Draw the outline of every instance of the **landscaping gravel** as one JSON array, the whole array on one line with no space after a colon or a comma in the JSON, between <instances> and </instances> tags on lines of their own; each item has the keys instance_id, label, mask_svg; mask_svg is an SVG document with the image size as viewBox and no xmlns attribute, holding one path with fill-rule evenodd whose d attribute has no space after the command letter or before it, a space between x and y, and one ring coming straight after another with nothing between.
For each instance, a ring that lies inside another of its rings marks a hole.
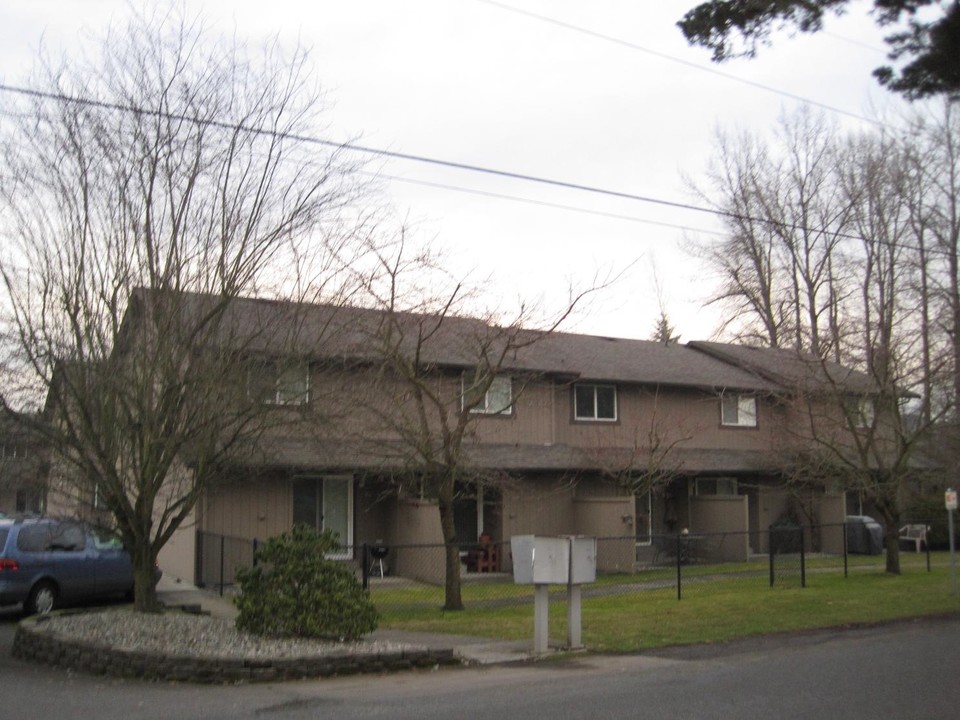
<instances>
[{"instance_id":1,"label":"landscaping gravel","mask_svg":"<svg viewBox=\"0 0 960 720\"><path fill-rule=\"evenodd\" d=\"M71 613L46 617L37 629L45 633L54 633L62 638L107 646L117 649L147 651L201 658L266 659L312 658L325 656L378 654L408 649L413 646L385 641L339 642L301 639L293 640L269 639L238 632L231 621L204 615L172 611L156 614L136 613L129 610L118 609L95 612Z\"/></svg>"}]
</instances>

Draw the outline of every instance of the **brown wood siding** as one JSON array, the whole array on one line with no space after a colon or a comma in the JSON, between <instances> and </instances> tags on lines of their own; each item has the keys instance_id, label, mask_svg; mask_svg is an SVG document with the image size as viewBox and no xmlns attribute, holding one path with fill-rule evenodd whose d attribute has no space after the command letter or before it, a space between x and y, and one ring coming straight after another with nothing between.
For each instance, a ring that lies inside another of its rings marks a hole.
<instances>
[{"instance_id":1,"label":"brown wood siding","mask_svg":"<svg viewBox=\"0 0 960 720\"><path fill-rule=\"evenodd\" d=\"M203 530L232 537L252 539L265 539L290 530L292 523L292 493L290 479L286 473L265 473L254 479L247 478L224 484L208 492L203 515Z\"/></svg>"},{"instance_id":2,"label":"brown wood siding","mask_svg":"<svg viewBox=\"0 0 960 720\"><path fill-rule=\"evenodd\" d=\"M487 415L477 414L473 424L476 437L482 442L515 444L513 443L542 445L554 442L553 423L553 405L554 395L552 387L549 383L540 382L522 385L514 381L514 411L509 415Z\"/></svg>"},{"instance_id":3,"label":"brown wood siding","mask_svg":"<svg viewBox=\"0 0 960 720\"><path fill-rule=\"evenodd\" d=\"M719 395L701 390L678 388L654 388L625 385L617 385L618 419L614 422L573 420L572 384L540 380L523 383L514 379L514 412L509 415L474 415L468 434L481 443L527 445L561 444L584 448L626 448L647 447L653 434L661 443L694 449L783 450L805 443L803 429L809 422L809 409L757 395L757 427L729 427L721 424ZM368 369L338 372L314 372L311 377L311 405L302 423L290 423L272 431L286 438L359 440L398 440L399 433L386 421L384 410L389 408L407 427L416 422L413 404L402 383L377 377ZM457 372L436 375L434 388L449 400L449 417L453 420L458 408L462 380ZM815 413L836 422L837 411L819 407ZM434 416L434 429L440 426Z\"/></svg>"},{"instance_id":4,"label":"brown wood siding","mask_svg":"<svg viewBox=\"0 0 960 720\"><path fill-rule=\"evenodd\" d=\"M680 389L662 389L658 391L638 386L617 386L618 417L616 422L573 420L572 389L570 385L557 385L555 395L557 442L582 447L648 447L652 436L658 437L662 443L690 448L751 450L768 450L772 446L776 428L781 427L781 410L768 398L758 397L758 427L745 428L721 426L719 396L700 391Z\"/></svg>"}]
</instances>

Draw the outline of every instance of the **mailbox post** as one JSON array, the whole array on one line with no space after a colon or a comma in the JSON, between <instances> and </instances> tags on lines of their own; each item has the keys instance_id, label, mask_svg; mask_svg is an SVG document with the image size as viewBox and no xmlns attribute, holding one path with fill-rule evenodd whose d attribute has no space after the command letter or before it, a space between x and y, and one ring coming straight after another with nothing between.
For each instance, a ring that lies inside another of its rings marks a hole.
<instances>
[{"instance_id":1,"label":"mailbox post","mask_svg":"<svg viewBox=\"0 0 960 720\"><path fill-rule=\"evenodd\" d=\"M534 651L539 654L548 652L549 588L551 584L567 585L568 603L568 647L581 648L581 585L586 582L594 582L596 578L596 542L595 538L569 537L543 537L526 535L511 537L511 544L515 584L534 584L535 621L534 626Z\"/></svg>"},{"instance_id":2,"label":"mailbox post","mask_svg":"<svg viewBox=\"0 0 960 720\"><path fill-rule=\"evenodd\" d=\"M569 538L570 548L570 568L567 593L568 607L568 648L573 649L578 649L582 647L581 631L582 625L581 602L581 594L582 584L596 582L596 538L574 537Z\"/></svg>"}]
</instances>

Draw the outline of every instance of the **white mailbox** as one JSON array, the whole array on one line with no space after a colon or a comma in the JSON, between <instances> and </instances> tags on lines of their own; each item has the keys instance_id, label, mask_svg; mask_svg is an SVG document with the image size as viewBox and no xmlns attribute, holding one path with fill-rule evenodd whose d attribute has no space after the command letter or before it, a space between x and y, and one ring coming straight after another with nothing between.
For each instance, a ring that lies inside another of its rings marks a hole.
<instances>
[{"instance_id":1,"label":"white mailbox","mask_svg":"<svg viewBox=\"0 0 960 720\"><path fill-rule=\"evenodd\" d=\"M515 584L568 584L570 557L569 543L566 538L554 537L539 537L531 535L511 537L511 546Z\"/></svg>"},{"instance_id":2,"label":"white mailbox","mask_svg":"<svg viewBox=\"0 0 960 720\"><path fill-rule=\"evenodd\" d=\"M548 537L525 535L511 537L514 579L516 584L575 584L590 583L596 581L596 538L574 537Z\"/></svg>"},{"instance_id":3,"label":"white mailbox","mask_svg":"<svg viewBox=\"0 0 960 720\"><path fill-rule=\"evenodd\" d=\"M576 585L595 582L596 578L597 545L596 538L588 537L570 537L571 562L569 583Z\"/></svg>"},{"instance_id":4,"label":"white mailbox","mask_svg":"<svg viewBox=\"0 0 960 720\"><path fill-rule=\"evenodd\" d=\"M597 546L595 538L569 536L563 537L539 537L531 535L510 537L515 584L534 584L534 650L538 653L548 652L549 584L567 585L567 610L568 648L581 648L581 585L596 581L596 568Z\"/></svg>"}]
</instances>

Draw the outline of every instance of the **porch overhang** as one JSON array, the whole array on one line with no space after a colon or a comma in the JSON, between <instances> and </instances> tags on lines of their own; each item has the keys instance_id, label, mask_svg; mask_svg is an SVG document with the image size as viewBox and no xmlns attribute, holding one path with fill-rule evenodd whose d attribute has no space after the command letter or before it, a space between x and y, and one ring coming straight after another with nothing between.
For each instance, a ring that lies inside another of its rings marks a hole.
<instances>
[{"instance_id":1,"label":"porch overhang","mask_svg":"<svg viewBox=\"0 0 960 720\"><path fill-rule=\"evenodd\" d=\"M607 473L640 472L651 470L681 475L704 473L774 473L784 469L783 460L768 452L749 450L676 448L657 463L651 463L647 455L623 448L582 448L563 444L531 445L485 443L464 447L464 466L483 471L516 472L596 472ZM417 463L403 444L395 441L341 442L317 440L277 440L235 457L232 465L251 469L264 468L281 468L370 472L394 472L417 467Z\"/></svg>"}]
</instances>

